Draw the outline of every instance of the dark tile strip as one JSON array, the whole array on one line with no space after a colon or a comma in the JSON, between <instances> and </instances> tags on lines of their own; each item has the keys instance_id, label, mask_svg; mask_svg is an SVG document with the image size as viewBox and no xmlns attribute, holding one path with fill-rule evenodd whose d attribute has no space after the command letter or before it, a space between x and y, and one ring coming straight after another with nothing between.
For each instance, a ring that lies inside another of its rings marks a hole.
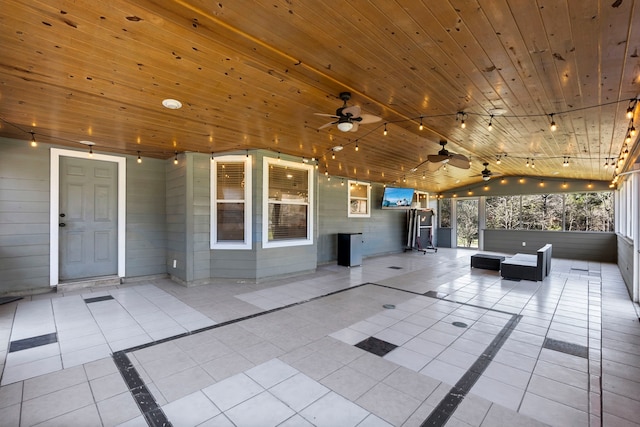
<instances>
[{"instance_id":1,"label":"dark tile strip","mask_svg":"<svg viewBox=\"0 0 640 427\"><path fill-rule=\"evenodd\" d=\"M113 359L120 373L127 385L129 390L141 411L147 423L151 427L167 427L171 425L166 416L155 400L137 371L126 354L122 350L113 354Z\"/></svg>"},{"instance_id":2,"label":"dark tile strip","mask_svg":"<svg viewBox=\"0 0 640 427\"><path fill-rule=\"evenodd\" d=\"M50 344L58 342L57 333L51 333L47 334L29 338L13 341L10 343L9 352L10 353Z\"/></svg>"},{"instance_id":3,"label":"dark tile strip","mask_svg":"<svg viewBox=\"0 0 640 427\"><path fill-rule=\"evenodd\" d=\"M550 338L546 338L543 344L543 348L545 348L556 351L584 358L588 358L588 347L583 346L576 344Z\"/></svg>"},{"instance_id":4,"label":"dark tile strip","mask_svg":"<svg viewBox=\"0 0 640 427\"><path fill-rule=\"evenodd\" d=\"M444 426L476 382L489 365L518 323L522 316L520 315L513 315L509 321L496 336L482 354L449 392L421 425L421 427L434 426L440 427Z\"/></svg>"},{"instance_id":5,"label":"dark tile strip","mask_svg":"<svg viewBox=\"0 0 640 427\"><path fill-rule=\"evenodd\" d=\"M107 296L102 296L84 299L85 303L89 304L90 303L98 302L103 301L112 300L114 299L113 296L109 295L105 295Z\"/></svg>"},{"instance_id":6,"label":"dark tile strip","mask_svg":"<svg viewBox=\"0 0 640 427\"><path fill-rule=\"evenodd\" d=\"M364 350L381 357L385 355L398 347L396 345L374 337L369 337L354 345L357 347Z\"/></svg>"}]
</instances>

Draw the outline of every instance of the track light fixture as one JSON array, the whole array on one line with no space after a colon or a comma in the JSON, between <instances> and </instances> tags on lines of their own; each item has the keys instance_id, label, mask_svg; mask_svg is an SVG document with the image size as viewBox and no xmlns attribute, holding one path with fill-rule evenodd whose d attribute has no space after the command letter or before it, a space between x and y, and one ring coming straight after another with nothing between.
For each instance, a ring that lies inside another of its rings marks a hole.
<instances>
[{"instance_id":1,"label":"track light fixture","mask_svg":"<svg viewBox=\"0 0 640 427\"><path fill-rule=\"evenodd\" d=\"M550 129L553 133L554 132L557 130L557 126L555 121L554 120L554 113L552 113L549 115L551 120L550 125Z\"/></svg>"},{"instance_id":2,"label":"track light fixture","mask_svg":"<svg viewBox=\"0 0 640 427\"><path fill-rule=\"evenodd\" d=\"M460 120L460 126L463 130L464 129L466 128L466 124L465 121L467 114L464 112L460 111L456 113L456 121Z\"/></svg>"}]
</instances>

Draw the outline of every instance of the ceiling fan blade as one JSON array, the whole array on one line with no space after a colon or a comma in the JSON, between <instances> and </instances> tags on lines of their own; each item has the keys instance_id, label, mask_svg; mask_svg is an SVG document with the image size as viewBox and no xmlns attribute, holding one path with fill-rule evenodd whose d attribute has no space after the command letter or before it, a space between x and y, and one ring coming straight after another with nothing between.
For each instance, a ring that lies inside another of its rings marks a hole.
<instances>
[{"instance_id":1,"label":"ceiling fan blade","mask_svg":"<svg viewBox=\"0 0 640 427\"><path fill-rule=\"evenodd\" d=\"M451 154L449 164L452 166L462 169L469 169L470 167L469 160L466 156L459 154Z\"/></svg>"},{"instance_id":2,"label":"ceiling fan blade","mask_svg":"<svg viewBox=\"0 0 640 427\"><path fill-rule=\"evenodd\" d=\"M383 118L373 115L367 114L363 114L359 117L361 118L360 123L363 124L375 123L381 121L382 119Z\"/></svg>"},{"instance_id":3,"label":"ceiling fan blade","mask_svg":"<svg viewBox=\"0 0 640 427\"><path fill-rule=\"evenodd\" d=\"M314 115L316 115L326 117L339 118L339 116L337 116L334 114L318 113L314 113Z\"/></svg>"},{"instance_id":4,"label":"ceiling fan blade","mask_svg":"<svg viewBox=\"0 0 640 427\"><path fill-rule=\"evenodd\" d=\"M361 112L361 108L358 106L349 106L351 107L346 107L342 109L342 115L346 115L350 114L352 118L360 117Z\"/></svg>"},{"instance_id":5,"label":"ceiling fan blade","mask_svg":"<svg viewBox=\"0 0 640 427\"><path fill-rule=\"evenodd\" d=\"M427 158L429 162L433 163L437 163L445 161L448 161L450 158L450 156L437 154L438 155L428 155Z\"/></svg>"},{"instance_id":6,"label":"ceiling fan blade","mask_svg":"<svg viewBox=\"0 0 640 427\"><path fill-rule=\"evenodd\" d=\"M353 126L350 130L350 132L356 132L358 130L359 126L359 125L357 121L353 121L355 122L352 122Z\"/></svg>"},{"instance_id":7,"label":"ceiling fan blade","mask_svg":"<svg viewBox=\"0 0 640 427\"><path fill-rule=\"evenodd\" d=\"M441 162L428 162L427 161L426 166L427 171L432 172L436 171L442 167L445 163Z\"/></svg>"},{"instance_id":8,"label":"ceiling fan blade","mask_svg":"<svg viewBox=\"0 0 640 427\"><path fill-rule=\"evenodd\" d=\"M318 130L320 130L328 127L337 123L338 122L331 122L327 123L318 128Z\"/></svg>"}]
</instances>

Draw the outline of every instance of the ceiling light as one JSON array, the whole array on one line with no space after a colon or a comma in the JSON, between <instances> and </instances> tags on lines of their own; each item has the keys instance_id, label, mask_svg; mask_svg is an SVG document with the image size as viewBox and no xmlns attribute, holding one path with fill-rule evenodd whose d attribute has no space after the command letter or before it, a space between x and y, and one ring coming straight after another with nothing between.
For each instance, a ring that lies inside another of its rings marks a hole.
<instances>
[{"instance_id":1,"label":"ceiling light","mask_svg":"<svg viewBox=\"0 0 640 427\"><path fill-rule=\"evenodd\" d=\"M343 132L347 132L351 130L353 127L353 123L347 119L341 119L341 120L337 125L338 129Z\"/></svg>"},{"instance_id":2,"label":"ceiling light","mask_svg":"<svg viewBox=\"0 0 640 427\"><path fill-rule=\"evenodd\" d=\"M338 152L344 149L344 147L340 145L336 145L338 146L335 146L331 149L335 152Z\"/></svg>"},{"instance_id":3,"label":"ceiling light","mask_svg":"<svg viewBox=\"0 0 640 427\"><path fill-rule=\"evenodd\" d=\"M491 177L489 176L491 175L483 175L482 178L484 181L489 181Z\"/></svg>"},{"instance_id":4,"label":"ceiling light","mask_svg":"<svg viewBox=\"0 0 640 427\"><path fill-rule=\"evenodd\" d=\"M632 99L631 101L630 99L629 105L627 109L626 114L627 119L632 119L634 115L634 111L638 100L636 99Z\"/></svg>"},{"instance_id":5,"label":"ceiling light","mask_svg":"<svg viewBox=\"0 0 640 427\"><path fill-rule=\"evenodd\" d=\"M629 130L629 133L631 137L634 137L636 134L636 130L634 126L632 125L634 124L632 124Z\"/></svg>"},{"instance_id":6,"label":"ceiling light","mask_svg":"<svg viewBox=\"0 0 640 427\"><path fill-rule=\"evenodd\" d=\"M178 163L178 153L179 152L175 151L174 164L177 165Z\"/></svg>"},{"instance_id":7,"label":"ceiling light","mask_svg":"<svg viewBox=\"0 0 640 427\"><path fill-rule=\"evenodd\" d=\"M37 142L35 138L35 134L32 130L32 132L30 132L32 137L30 145L32 146L30 147L37 147Z\"/></svg>"},{"instance_id":8,"label":"ceiling light","mask_svg":"<svg viewBox=\"0 0 640 427\"><path fill-rule=\"evenodd\" d=\"M550 126L550 130L553 132L557 130L557 126L553 118L554 114L555 113L551 113L550 115L551 121Z\"/></svg>"},{"instance_id":9,"label":"ceiling light","mask_svg":"<svg viewBox=\"0 0 640 427\"><path fill-rule=\"evenodd\" d=\"M140 155L140 151L138 151L137 163L140 163L138 164L142 163L142 160Z\"/></svg>"},{"instance_id":10,"label":"ceiling light","mask_svg":"<svg viewBox=\"0 0 640 427\"><path fill-rule=\"evenodd\" d=\"M492 123L492 120L494 116L492 114L490 117L490 120L487 128L490 132L493 128Z\"/></svg>"},{"instance_id":11,"label":"ceiling light","mask_svg":"<svg viewBox=\"0 0 640 427\"><path fill-rule=\"evenodd\" d=\"M163 99L162 104L165 108L172 109L172 110L179 109L182 107L182 103L180 101L173 99Z\"/></svg>"},{"instance_id":12,"label":"ceiling light","mask_svg":"<svg viewBox=\"0 0 640 427\"><path fill-rule=\"evenodd\" d=\"M388 133L387 129L387 125L385 122L384 127L383 134L385 137Z\"/></svg>"},{"instance_id":13,"label":"ceiling light","mask_svg":"<svg viewBox=\"0 0 640 427\"><path fill-rule=\"evenodd\" d=\"M423 118L421 115L420 119L419 130L421 130L421 132L424 128L423 123Z\"/></svg>"}]
</instances>

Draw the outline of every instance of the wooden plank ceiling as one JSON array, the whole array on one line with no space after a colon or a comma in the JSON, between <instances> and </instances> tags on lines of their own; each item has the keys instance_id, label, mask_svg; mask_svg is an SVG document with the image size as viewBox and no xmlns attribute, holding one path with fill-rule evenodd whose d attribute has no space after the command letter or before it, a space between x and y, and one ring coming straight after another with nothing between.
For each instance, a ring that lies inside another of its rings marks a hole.
<instances>
[{"instance_id":1,"label":"wooden plank ceiling","mask_svg":"<svg viewBox=\"0 0 640 427\"><path fill-rule=\"evenodd\" d=\"M397 182L435 193L478 181L485 161L493 172L513 176L527 175L563 179L611 180L615 172L603 164L617 162L631 122L624 116L631 100L639 96L640 3L629 0L457 0L422 2L411 0L356 0L338 3L312 0L259 2L247 0L213 2L206 0L152 0L99 2L88 0L16 0L4 3L0 15L0 136L30 140L32 131L38 141L79 148L82 139L96 142L93 150L171 159L176 151L215 152L263 148L294 156L319 159L320 171L337 176L388 183ZM380 122L360 125L357 132L341 132L334 126L317 130L331 119L313 113L334 113L342 104L338 93L351 91L350 105L359 105L364 113L382 117ZM440 139L448 140L447 150L470 157L471 169L447 168L426 161L428 155L438 153ZM181 100L183 108L171 111L160 104L165 97ZM345 147L331 159L333 146ZM559 127L554 133L548 128L552 119Z\"/></svg>"}]
</instances>

